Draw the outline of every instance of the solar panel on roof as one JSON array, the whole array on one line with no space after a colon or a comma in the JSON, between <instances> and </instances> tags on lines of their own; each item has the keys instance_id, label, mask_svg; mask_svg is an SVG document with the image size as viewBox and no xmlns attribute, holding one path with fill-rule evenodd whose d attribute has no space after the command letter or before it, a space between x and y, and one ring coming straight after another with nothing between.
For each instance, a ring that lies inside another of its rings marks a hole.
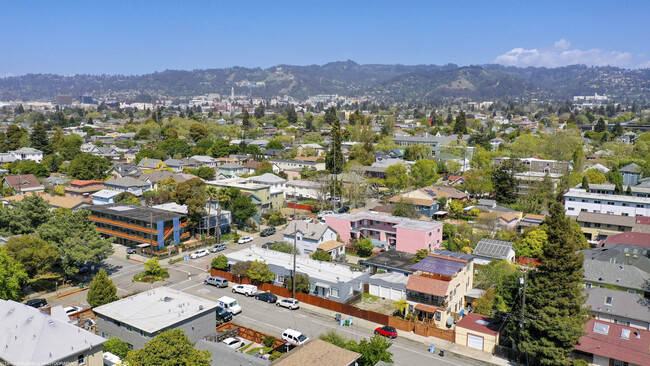
<instances>
[{"instance_id":1,"label":"solar panel on roof","mask_svg":"<svg viewBox=\"0 0 650 366\"><path fill-rule=\"evenodd\" d=\"M420 270L426 272L438 274L446 276L452 276L455 274L465 266L465 263L433 257L427 257L418 263L410 267L413 270Z\"/></svg>"}]
</instances>

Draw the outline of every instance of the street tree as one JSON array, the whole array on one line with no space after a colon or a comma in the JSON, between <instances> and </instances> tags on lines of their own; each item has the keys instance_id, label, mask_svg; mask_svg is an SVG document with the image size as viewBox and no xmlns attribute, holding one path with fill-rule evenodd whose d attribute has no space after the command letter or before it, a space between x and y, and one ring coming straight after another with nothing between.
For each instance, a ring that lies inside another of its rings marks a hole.
<instances>
[{"instance_id":1,"label":"street tree","mask_svg":"<svg viewBox=\"0 0 650 366\"><path fill-rule=\"evenodd\" d=\"M309 293L311 287L309 276L305 274L297 273L295 277L296 277L296 292ZM292 291L293 291L292 279L291 275L285 278L284 287Z\"/></svg>"},{"instance_id":2,"label":"street tree","mask_svg":"<svg viewBox=\"0 0 650 366\"><path fill-rule=\"evenodd\" d=\"M274 281L275 275L270 269L268 264L261 261L256 260L251 262L247 272L247 276L252 280L261 282L262 283L270 283Z\"/></svg>"},{"instance_id":3,"label":"street tree","mask_svg":"<svg viewBox=\"0 0 650 366\"><path fill-rule=\"evenodd\" d=\"M385 184L392 192L399 192L405 189L410 183L410 178L407 172L407 168L402 164L395 164L390 166L386 169L386 173Z\"/></svg>"},{"instance_id":4,"label":"street tree","mask_svg":"<svg viewBox=\"0 0 650 366\"><path fill-rule=\"evenodd\" d=\"M159 334L150 341L146 343L142 349L130 351L123 361L131 366L209 366L211 363L210 352L206 350L201 351L194 348L194 344L190 341L184 332L180 329L170 329Z\"/></svg>"},{"instance_id":5,"label":"street tree","mask_svg":"<svg viewBox=\"0 0 650 366\"><path fill-rule=\"evenodd\" d=\"M93 307L101 306L112 302L118 300L117 293L117 289L114 283L108 276L105 270L102 267L94 277L90 284L87 296L87 302Z\"/></svg>"},{"instance_id":6,"label":"street tree","mask_svg":"<svg viewBox=\"0 0 650 366\"><path fill-rule=\"evenodd\" d=\"M550 214L544 221L549 242L544 248L537 271L530 274L527 289L524 309L513 309L511 320L511 329L516 331L515 336L520 351L540 360L544 365L567 365L569 355L584 332L583 326L587 319L587 310L584 306L585 298L583 294L583 268L584 256L579 250L580 246L572 232L571 219L565 216L563 204L555 203L550 207Z\"/></svg>"},{"instance_id":7,"label":"street tree","mask_svg":"<svg viewBox=\"0 0 650 366\"><path fill-rule=\"evenodd\" d=\"M28 279L28 275L24 270L22 264L14 259L9 255L8 255L4 249L0 248L0 299L7 300L12 300L20 302L22 299L22 284Z\"/></svg>"},{"instance_id":8,"label":"street tree","mask_svg":"<svg viewBox=\"0 0 650 366\"><path fill-rule=\"evenodd\" d=\"M49 272L56 263L59 256L56 250L47 242L36 235L28 235L12 236L4 247L7 253L14 259L22 264L26 273L32 278L37 275Z\"/></svg>"}]
</instances>

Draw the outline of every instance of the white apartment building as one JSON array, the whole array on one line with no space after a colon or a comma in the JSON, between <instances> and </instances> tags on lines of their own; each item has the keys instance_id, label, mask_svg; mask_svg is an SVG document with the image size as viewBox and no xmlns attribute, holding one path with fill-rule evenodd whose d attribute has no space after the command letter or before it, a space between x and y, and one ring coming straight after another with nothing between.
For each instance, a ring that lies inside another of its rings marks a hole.
<instances>
[{"instance_id":1,"label":"white apartment building","mask_svg":"<svg viewBox=\"0 0 650 366\"><path fill-rule=\"evenodd\" d=\"M304 199L319 200L326 197L322 197L323 193L321 188L321 184L317 182L300 180L286 181L285 197L290 197L293 199Z\"/></svg>"},{"instance_id":2,"label":"white apartment building","mask_svg":"<svg viewBox=\"0 0 650 366\"><path fill-rule=\"evenodd\" d=\"M633 196L593 193L587 192L583 189L577 188L572 188L564 195L565 201L565 214L571 216L577 216L581 211L626 216L650 216L650 198Z\"/></svg>"},{"instance_id":3,"label":"white apartment building","mask_svg":"<svg viewBox=\"0 0 650 366\"><path fill-rule=\"evenodd\" d=\"M26 147L24 147L18 150L10 151L9 152L16 160L25 161L34 161L38 163L42 162L43 156L43 152L37 149Z\"/></svg>"}]
</instances>

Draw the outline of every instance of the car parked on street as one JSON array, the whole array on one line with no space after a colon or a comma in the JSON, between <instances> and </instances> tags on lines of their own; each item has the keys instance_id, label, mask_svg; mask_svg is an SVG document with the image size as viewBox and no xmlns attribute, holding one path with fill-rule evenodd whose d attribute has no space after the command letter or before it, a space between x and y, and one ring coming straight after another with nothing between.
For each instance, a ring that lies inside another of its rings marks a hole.
<instances>
[{"instance_id":1,"label":"car parked on street","mask_svg":"<svg viewBox=\"0 0 650 366\"><path fill-rule=\"evenodd\" d=\"M217 252L225 250L227 247L225 243L221 243L217 244L213 247L209 250L214 253Z\"/></svg>"},{"instance_id":2,"label":"car parked on street","mask_svg":"<svg viewBox=\"0 0 650 366\"><path fill-rule=\"evenodd\" d=\"M255 297L256 299L270 303L276 303L278 298L277 297L277 296L269 292L263 292L255 295Z\"/></svg>"},{"instance_id":3,"label":"car parked on street","mask_svg":"<svg viewBox=\"0 0 650 366\"><path fill-rule=\"evenodd\" d=\"M230 337L223 340L222 343L225 343L229 347L235 349L237 349L242 347L247 343L242 338L238 337Z\"/></svg>"},{"instance_id":4,"label":"car parked on street","mask_svg":"<svg viewBox=\"0 0 650 366\"><path fill-rule=\"evenodd\" d=\"M265 229L260 233L261 238L262 237L264 237L272 235L276 233L276 228L274 227L269 227Z\"/></svg>"},{"instance_id":5,"label":"car parked on street","mask_svg":"<svg viewBox=\"0 0 650 366\"><path fill-rule=\"evenodd\" d=\"M397 332L395 328L388 326L382 326L384 327L379 327L375 329L374 334L377 334L393 339L397 338Z\"/></svg>"},{"instance_id":6,"label":"car parked on street","mask_svg":"<svg viewBox=\"0 0 650 366\"><path fill-rule=\"evenodd\" d=\"M344 206L340 208L338 212L340 214L345 213L349 213L350 211L350 207L348 206Z\"/></svg>"},{"instance_id":7,"label":"car parked on street","mask_svg":"<svg viewBox=\"0 0 650 366\"><path fill-rule=\"evenodd\" d=\"M32 299L25 302L25 304L32 307L37 308L43 307L48 305L47 301L46 300L41 298L36 298L38 299Z\"/></svg>"},{"instance_id":8,"label":"car parked on street","mask_svg":"<svg viewBox=\"0 0 650 366\"><path fill-rule=\"evenodd\" d=\"M243 237L238 240L238 244L245 244L253 241L253 238L249 236L245 236L247 237Z\"/></svg>"},{"instance_id":9,"label":"car parked on street","mask_svg":"<svg viewBox=\"0 0 650 366\"><path fill-rule=\"evenodd\" d=\"M242 284L240 285L235 285L232 290L233 293L238 293L243 294L247 296L252 296L256 295L258 290L256 285Z\"/></svg>"},{"instance_id":10,"label":"car parked on street","mask_svg":"<svg viewBox=\"0 0 650 366\"><path fill-rule=\"evenodd\" d=\"M196 251L190 255L190 259L196 259L202 257L207 256L211 253L208 250L204 249Z\"/></svg>"},{"instance_id":11,"label":"car parked on street","mask_svg":"<svg viewBox=\"0 0 650 366\"><path fill-rule=\"evenodd\" d=\"M137 249L135 248L126 248L126 253L129 254L137 254Z\"/></svg>"},{"instance_id":12,"label":"car parked on street","mask_svg":"<svg viewBox=\"0 0 650 366\"><path fill-rule=\"evenodd\" d=\"M78 312L82 310L83 310L83 308L79 306L67 306L69 307L65 307L64 310L66 314L70 314Z\"/></svg>"},{"instance_id":13,"label":"car parked on street","mask_svg":"<svg viewBox=\"0 0 650 366\"><path fill-rule=\"evenodd\" d=\"M222 307L218 306L216 308L216 320L217 324L222 324L231 321L233 317L232 313Z\"/></svg>"},{"instance_id":14,"label":"car parked on street","mask_svg":"<svg viewBox=\"0 0 650 366\"><path fill-rule=\"evenodd\" d=\"M309 338L300 332L296 330L290 328L285 330L282 334L282 339L285 341L297 346L304 344Z\"/></svg>"},{"instance_id":15,"label":"car parked on street","mask_svg":"<svg viewBox=\"0 0 650 366\"><path fill-rule=\"evenodd\" d=\"M284 307L293 310L299 309L299 301L296 299L291 298L287 298L280 301L276 302L276 306L280 307Z\"/></svg>"},{"instance_id":16,"label":"car parked on street","mask_svg":"<svg viewBox=\"0 0 650 366\"><path fill-rule=\"evenodd\" d=\"M210 276L212 277L208 277L204 280L204 284L208 284L222 288L228 287L228 280L224 278L216 276Z\"/></svg>"}]
</instances>

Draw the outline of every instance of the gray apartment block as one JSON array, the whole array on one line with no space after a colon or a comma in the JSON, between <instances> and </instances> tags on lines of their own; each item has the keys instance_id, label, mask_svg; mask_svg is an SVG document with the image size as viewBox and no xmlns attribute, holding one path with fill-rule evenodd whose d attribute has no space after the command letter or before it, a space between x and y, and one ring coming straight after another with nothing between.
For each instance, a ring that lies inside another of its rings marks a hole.
<instances>
[{"instance_id":1,"label":"gray apartment block","mask_svg":"<svg viewBox=\"0 0 650 366\"><path fill-rule=\"evenodd\" d=\"M191 342L196 342L206 336L214 333L216 324L216 302L165 287L160 287L117 301L93 309L97 315L97 327L99 334L105 338L117 337L123 340L133 349L144 348L144 344L163 331L171 329L179 329L183 330Z\"/></svg>"}]
</instances>

